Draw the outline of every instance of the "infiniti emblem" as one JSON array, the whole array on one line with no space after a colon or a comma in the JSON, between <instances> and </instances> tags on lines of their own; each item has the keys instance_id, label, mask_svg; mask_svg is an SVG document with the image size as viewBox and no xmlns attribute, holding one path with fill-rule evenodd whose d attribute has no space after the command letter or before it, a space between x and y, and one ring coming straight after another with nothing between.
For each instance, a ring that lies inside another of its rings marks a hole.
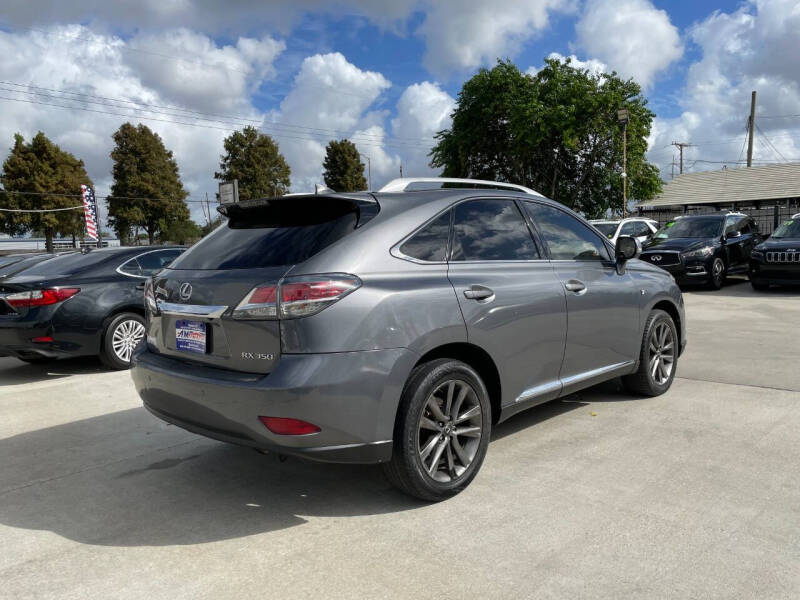
<instances>
[{"instance_id":1,"label":"infiniti emblem","mask_svg":"<svg viewBox=\"0 0 800 600\"><path fill-rule=\"evenodd\" d=\"M179 293L180 299L184 300L188 300L191 296L192 292L192 285L189 283L182 283L179 289Z\"/></svg>"},{"instance_id":2,"label":"infiniti emblem","mask_svg":"<svg viewBox=\"0 0 800 600\"><path fill-rule=\"evenodd\" d=\"M662 260L662 256L660 255L656 255L652 256L652 261L655 262L659 262Z\"/></svg>"}]
</instances>

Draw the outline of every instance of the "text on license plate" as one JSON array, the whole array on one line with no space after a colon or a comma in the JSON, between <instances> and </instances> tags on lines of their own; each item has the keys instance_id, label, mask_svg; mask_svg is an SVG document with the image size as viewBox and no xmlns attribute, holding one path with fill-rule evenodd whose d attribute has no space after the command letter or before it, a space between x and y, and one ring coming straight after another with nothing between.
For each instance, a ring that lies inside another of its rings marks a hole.
<instances>
[{"instance_id":1,"label":"text on license plate","mask_svg":"<svg viewBox=\"0 0 800 600\"><path fill-rule=\"evenodd\" d=\"M176 347L178 350L203 354L206 354L206 324L198 321L184 320L178 320L176 323Z\"/></svg>"}]
</instances>

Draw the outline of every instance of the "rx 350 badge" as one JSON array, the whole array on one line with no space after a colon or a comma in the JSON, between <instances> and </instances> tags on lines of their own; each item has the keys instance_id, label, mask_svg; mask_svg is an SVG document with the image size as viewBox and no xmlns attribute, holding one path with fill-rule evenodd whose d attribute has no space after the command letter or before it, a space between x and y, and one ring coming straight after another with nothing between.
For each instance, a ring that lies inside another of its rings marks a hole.
<instances>
[{"instance_id":1,"label":"rx 350 badge","mask_svg":"<svg viewBox=\"0 0 800 600\"><path fill-rule=\"evenodd\" d=\"M274 355L270 353L241 352L241 358L247 360L274 360Z\"/></svg>"}]
</instances>

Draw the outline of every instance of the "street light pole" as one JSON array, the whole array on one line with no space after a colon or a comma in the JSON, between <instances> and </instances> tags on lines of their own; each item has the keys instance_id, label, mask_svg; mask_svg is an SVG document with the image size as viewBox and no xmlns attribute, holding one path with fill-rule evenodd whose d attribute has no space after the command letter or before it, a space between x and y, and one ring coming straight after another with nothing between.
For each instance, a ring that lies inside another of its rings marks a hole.
<instances>
[{"instance_id":1,"label":"street light pole","mask_svg":"<svg viewBox=\"0 0 800 600\"><path fill-rule=\"evenodd\" d=\"M362 157L367 159L368 165L368 188L370 192L372 190L371 179L371 159L368 155L360 154Z\"/></svg>"},{"instance_id":2,"label":"street light pole","mask_svg":"<svg viewBox=\"0 0 800 600\"><path fill-rule=\"evenodd\" d=\"M620 109L617 114L618 120L623 126L623 164L621 177L623 181L623 193L622 218L625 218L626 214L627 200L627 125L629 121L629 111L626 109Z\"/></svg>"}]
</instances>

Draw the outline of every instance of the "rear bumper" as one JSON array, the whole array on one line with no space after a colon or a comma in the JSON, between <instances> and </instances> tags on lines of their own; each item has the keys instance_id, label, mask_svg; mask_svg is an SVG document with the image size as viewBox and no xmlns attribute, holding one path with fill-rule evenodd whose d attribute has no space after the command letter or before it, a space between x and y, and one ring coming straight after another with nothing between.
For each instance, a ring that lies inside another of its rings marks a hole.
<instances>
[{"instance_id":1,"label":"rear bumper","mask_svg":"<svg viewBox=\"0 0 800 600\"><path fill-rule=\"evenodd\" d=\"M33 338L53 335L53 329L48 322L43 324L0 318L0 356L11 356L19 358L62 358L74 356L77 346L70 342L58 341L46 343L32 342Z\"/></svg>"},{"instance_id":2,"label":"rear bumper","mask_svg":"<svg viewBox=\"0 0 800 600\"><path fill-rule=\"evenodd\" d=\"M151 352L142 347L134 357L131 375L145 406L151 413L165 421L212 439L326 462L371 463L385 462L391 458L394 421L403 386L416 358L412 353L404 349L357 352L282 356L276 368L267 377L199 366ZM289 436L273 434L259 421L258 416L288 417L304 420L320 427L321 431L312 435Z\"/></svg>"},{"instance_id":3,"label":"rear bumper","mask_svg":"<svg viewBox=\"0 0 800 600\"><path fill-rule=\"evenodd\" d=\"M758 284L787 285L800 285L800 265L796 264L776 264L760 263L751 259L749 270L749 278L754 282Z\"/></svg>"}]
</instances>

